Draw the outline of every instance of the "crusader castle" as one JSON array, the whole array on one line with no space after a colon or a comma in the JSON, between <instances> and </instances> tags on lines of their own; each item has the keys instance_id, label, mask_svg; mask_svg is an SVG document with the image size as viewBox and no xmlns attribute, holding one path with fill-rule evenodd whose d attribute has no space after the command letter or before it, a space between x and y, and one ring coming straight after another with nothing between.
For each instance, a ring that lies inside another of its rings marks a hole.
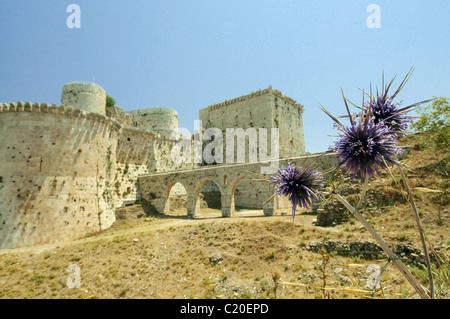
<instances>
[{"instance_id":1,"label":"crusader castle","mask_svg":"<svg viewBox=\"0 0 450 319\"><path fill-rule=\"evenodd\" d=\"M263 209L265 215L272 215L274 209L288 206L285 200L277 197L265 203L273 192L273 186L248 180L249 171L259 173L261 165L269 165L260 161L251 163L208 165L204 163L175 163L171 154L180 137L174 139L178 130L178 115L176 111L168 108L152 108L126 112L117 106L106 108L106 92L97 84L75 82L63 86L60 106L43 103L19 102L0 105L0 248L10 248L73 240L110 227L116 219L115 209L137 201L143 201L149 209L162 214L170 208L170 193L185 193L187 216L195 216L200 206L199 191L219 194L223 217L232 217L236 206ZM298 162L300 157L305 157L305 147L302 118L303 106L280 92L269 88L201 109L199 115L203 130L213 127L225 131L226 128L269 128L268 145L272 145L270 139L270 128L279 128L279 165L284 165L289 161ZM308 155L308 160L320 161L326 166L332 165L334 159L329 156Z\"/></svg>"}]
</instances>

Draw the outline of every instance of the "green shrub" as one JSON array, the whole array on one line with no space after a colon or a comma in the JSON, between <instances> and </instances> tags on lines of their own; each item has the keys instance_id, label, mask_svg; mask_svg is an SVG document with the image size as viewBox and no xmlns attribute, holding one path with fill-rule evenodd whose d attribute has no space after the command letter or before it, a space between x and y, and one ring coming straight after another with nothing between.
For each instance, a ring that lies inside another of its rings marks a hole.
<instances>
[{"instance_id":1,"label":"green shrub","mask_svg":"<svg viewBox=\"0 0 450 319\"><path fill-rule=\"evenodd\" d=\"M425 133L426 132L432 134L427 134L425 138L425 144L435 150L443 150L450 146L450 106L448 98L440 97L434 100L432 104L426 107L422 110L418 110L420 118L410 126L410 127L419 132Z\"/></svg>"},{"instance_id":2,"label":"green shrub","mask_svg":"<svg viewBox=\"0 0 450 319\"><path fill-rule=\"evenodd\" d=\"M115 99L108 95L107 94L106 101L106 106L109 107L114 107L116 102Z\"/></svg>"}]
</instances>

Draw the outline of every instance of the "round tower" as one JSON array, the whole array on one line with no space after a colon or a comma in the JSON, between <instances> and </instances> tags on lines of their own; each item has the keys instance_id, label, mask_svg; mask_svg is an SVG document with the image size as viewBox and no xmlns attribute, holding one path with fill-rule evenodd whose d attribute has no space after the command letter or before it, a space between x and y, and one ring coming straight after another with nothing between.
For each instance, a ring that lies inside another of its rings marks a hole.
<instances>
[{"instance_id":1,"label":"round tower","mask_svg":"<svg viewBox=\"0 0 450 319\"><path fill-rule=\"evenodd\" d=\"M63 87L62 92L61 105L65 107L69 107L83 110L87 112L92 112L101 114L106 115L106 92L103 88L96 84L92 83L72 82L67 84Z\"/></svg>"},{"instance_id":2,"label":"round tower","mask_svg":"<svg viewBox=\"0 0 450 319\"><path fill-rule=\"evenodd\" d=\"M170 136L174 131L178 131L178 115L177 111L169 108L149 108L135 111L128 112L132 115L133 121L133 125L136 127L160 134Z\"/></svg>"}]
</instances>

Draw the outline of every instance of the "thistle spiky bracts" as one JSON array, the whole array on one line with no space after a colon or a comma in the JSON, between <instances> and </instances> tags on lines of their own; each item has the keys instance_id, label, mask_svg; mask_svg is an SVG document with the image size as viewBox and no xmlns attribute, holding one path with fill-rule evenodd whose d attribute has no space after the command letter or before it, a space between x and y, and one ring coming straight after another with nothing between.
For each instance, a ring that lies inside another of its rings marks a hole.
<instances>
[{"instance_id":1,"label":"thistle spiky bracts","mask_svg":"<svg viewBox=\"0 0 450 319\"><path fill-rule=\"evenodd\" d=\"M304 167L295 165L289 162L287 167L280 167L276 176L269 177L269 182L276 185L275 188L275 193L278 195L287 196L292 205L292 218L294 218L297 205L304 208L310 208L313 202L320 200L320 189L324 187L323 176L320 172L309 166Z\"/></svg>"}]
</instances>

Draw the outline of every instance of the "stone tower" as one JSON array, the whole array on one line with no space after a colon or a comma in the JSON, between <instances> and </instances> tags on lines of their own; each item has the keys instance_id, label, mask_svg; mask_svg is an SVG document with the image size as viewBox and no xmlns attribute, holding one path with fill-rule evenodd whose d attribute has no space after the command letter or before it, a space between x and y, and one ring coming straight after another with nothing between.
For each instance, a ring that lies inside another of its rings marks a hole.
<instances>
[{"instance_id":1,"label":"stone tower","mask_svg":"<svg viewBox=\"0 0 450 319\"><path fill-rule=\"evenodd\" d=\"M178 131L178 115L177 111L169 108L148 108L135 111L128 112L132 117L132 123L134 127L170 137L172 133Z\"/></svg>"},{"instance_id":2,"label":"stone tower","mask_svg":"<svg viewBox=\"0 0 450 319\"><path fill-rule=\"evenodd\" d=\"M89 112L105 115L106 113L106 93L104 89L96 84L92 83L72 82L65 85L62 90L61 106L70 108L83 110Z\"/></svg>"},{"instance_id":3,"label":"stone tower","mask_svg":"<svg viewBox=\"0 0 450 319\"><path fill-rule=\"evenodd\" d=\"M227 149L230 145L226 139L226 131L230 128L241 128L241 137L245 137L245 142L236 135L234 139L234 164L239 162L237 147L245 144L245 162L252 162L249 149L250 143L257 143L258 155L257 161L264 161L260 158L259 149L261 145L260 129L267 129L267 155L272 155L271 128L278 128L279 135L278 150L278 159L305 155L305 142L302 116L304 108L293 99L284 95L280 91L269 88L243 96L212 105L199 111L200 119L202 123L202 129L215 128L221 129L224 143L223 151L224 165L231 164L225 161ZM237 185L234 197L235 205L247 208L261 208L261 203L268 199L259 194L255 194L253 190L259 187L258 183L245 179ZM254 128L252 138L251 136L249 128Z\"/></svg>"},{"instance_id":4,"label":"stone tower","mask_svg":"<svg viewBox=\"0 0 450 319\"><path fill-rule=\"evenodd\" d=\"M244 130L251 128L259 129L264 128L268 130L268 140L267 144L270 150L270 128L279 128L279 157L283 158L295 156L299 156L305 154L305 142L302 116L303 112L303 106L291 98L284 95L279 91L270 87L264 90L260 90L231 100L212 105L199 111L199 114L203 130L210 128L220 128L223 132L224 141L227 128L241 128ZM247 139L246 151L248 147L249 140ZM226 152L226 146L224 146L224 152Z\"/></svg>"}]
</instances>

